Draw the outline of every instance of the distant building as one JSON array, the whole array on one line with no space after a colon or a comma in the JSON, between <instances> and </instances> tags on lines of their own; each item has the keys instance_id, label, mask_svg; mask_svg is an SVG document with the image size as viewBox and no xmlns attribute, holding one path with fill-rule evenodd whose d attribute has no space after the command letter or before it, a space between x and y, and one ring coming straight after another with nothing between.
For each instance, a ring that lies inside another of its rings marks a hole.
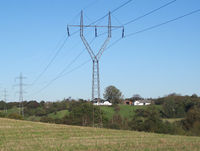
<instances>
[{"instance_id":1,"label":"distant building","mask_svg":"<svg viewBox=\"0 0 200 151\"><path fill-rule=\"evenodd\" d=\"M151 100L136 100L133 104L134 106L138 106L149 105L151 104Z\"/></svg>"},{"instance_id":2,"label":"distant building","mask_svg":"<svg viewBox=\"0 0 200 151\"><path fill-rule=\"evenodd\" d=\"M103 101L99 102L94 102L93 105L102 106L111 106L113 104L108 101L101 102Z\"/></svg>"},{"instance_id":3,"label":"distant building","mask_svg":"<svg viewBox=\"0 0 200 151\"><path fill-rule=\"evenodd\" d=\"M151 100L144 99L142 100L136 100L134 101L130 99L127 99L123 101L123 104L128 105L140 106L145 105L150 105L151 104Z\"/></svg>"},{"instance_id":4,"label":"distant building","mask_svg":"<svg viewBox=\"0 0 200 151\"><path fill-rule=\"evenodd\" d=\"M132 105L134 103L130 100L127 99L122 102L126 105Z\"/></svg>"}]
</instances>

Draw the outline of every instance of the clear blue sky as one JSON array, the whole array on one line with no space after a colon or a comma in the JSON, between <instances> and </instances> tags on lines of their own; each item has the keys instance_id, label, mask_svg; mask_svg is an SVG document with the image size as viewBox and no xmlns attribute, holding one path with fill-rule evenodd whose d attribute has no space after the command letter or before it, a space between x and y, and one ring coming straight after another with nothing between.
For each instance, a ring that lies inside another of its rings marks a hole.
<instances>
[{"instance_id":1,"label":"clear blue sky","mask_svg":"<svg viewBox=\"0 0 200 151\"><path fill-rule=\"evenodd\" d=\"M114 45L103 54L100 64L101 92L101 96L106 86L114 85L121 90L125 98L130 97L134 94L139 94L144 97L158 97L175 92L184 95L190 95L194 93L200 95L200 58L199 60L200 52L200 12L163 26L124 39ZM59 42L63 42L66 31L67 24L79 24L81 8L84 12L84 23L88 24L105 15L108 11L116 8L128 0L76 0L72 1L62 0L16 0L0 0L0 49L1 53L0 58L0 67L1 71L0 78L0 87L2 91L5 87L8 91L8 101L18 101L18 88L13 86L18 83L14 79L22 72L27 78L23 83L31 84L45 68L57 50ZM34 85L25 86L26 93L24 98L29 100L32 99L51 101L59 100L67 97L88 99L91 98L91 93L92 63L91 61L80 68L58 79L39 93L35 93L42 88L70 63L84 48L78 33L68 39L64 47L48 69ZM200 8L200 0L177 0L176 2L152 14L125 27L125 34L132 33L151 26L177 17ZM171 0L133 0L132 2L112 14L112 25L120 25L163 5ZM86 50L68 69L67 72L75 68L90 58ZM96 39L92 45L93 50L98 50L105 36ZM121 37L121 31L113 31L113 36L110 43ZM94 36L94 30L85 32L89 42ZM107 24L107 17L103 20L97 23L101 25ZM78 29L70 28L70 33ZM97 32L104 32L99 30Z\"/></svg>"}]
</instances>

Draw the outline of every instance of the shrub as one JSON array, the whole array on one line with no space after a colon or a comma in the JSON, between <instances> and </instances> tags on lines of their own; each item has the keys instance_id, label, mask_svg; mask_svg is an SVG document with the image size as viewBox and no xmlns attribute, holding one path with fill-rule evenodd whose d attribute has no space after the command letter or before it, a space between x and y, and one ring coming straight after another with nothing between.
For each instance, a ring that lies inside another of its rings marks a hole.
<instances>
[{"instance_id":1,"label":"shrub","mask_svg":"<svg viewBox=\"0 0 200 151\"><path fill-rule=\"evenodd\" d=\"M69 107L69 115L64 117L64 123L72 125L88 126L92 126L93 125L93 121L94 119L94 124L99 127L102 127L102 123L103 125L107 120L104 115L103 110L102 112L99 106L94 106L92 103L83 101L78 101L80 102L72 102Z\"/></svg>"},{"instance_id":2,"label":"shrub","mask_svg":"<svg viewBox=\"0 0 200 151\"><path fill-rule=\"evenodd\" d=\"M4 112L0 112L0 117L6 117L6 114Z\"/></svg>"},{"instance_id":3,"label":"shrub","mask_svg":"<svg viewBox=\"0 0 200 151\"><path fill-rule=\"evenodd\" d=\"M28 120L33 121L39 121L38 117L34 116L30 116L29 118L28 116Z\"/></svg>"},{"instance_id":4,"label":"shrub","mask_svg":"<svg viewBox=\"0 0 200 151\"><path fill-rule=\"evenodd\" d=\"M17 113L12 113L8 115L8 118L14 119L18 119L22 120L24 118L22 116Z\"/></svg>"},{"instance_id":5,"label":"shrub","mask_svg":"<svg viewBox=\"0 0 200 151\"><path fill-rule=\"evenodd\" d=\"M196 106L192 108L188 111L185 119L181 121L181 123L183 126L185 130L189 131L189 133L187 134L192 135L200 135L200 111L199 107L196 107Z\"/></svg>"},{"instance_id":6,"label":"shrub","mask_svg":"<svg viewBox=\"0 0 200 151\"><path fill-rule=\"evenodd\" d=\"M50 123L54 123L54 119L46 116L45 116L41 118L40 121L41 122Z\"/></svg>"}]
</instances>

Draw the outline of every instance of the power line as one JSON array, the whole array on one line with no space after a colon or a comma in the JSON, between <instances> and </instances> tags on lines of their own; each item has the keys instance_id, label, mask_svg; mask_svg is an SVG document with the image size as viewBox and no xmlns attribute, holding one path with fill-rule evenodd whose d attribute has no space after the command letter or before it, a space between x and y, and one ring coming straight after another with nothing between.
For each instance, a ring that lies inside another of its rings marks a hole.
<instances>
[{"instance_id":1,"label":"power line","mask_svg":"<svg viewBox=\"0 0 200 151\"><path fill-rule=\"evenodd\" d=\"M66 67L57 77L52 80L43 88L42 89L42 90L49 86L52 82L56 80L60 77L61 77L63 73L64 73L73 62L75 62L82 53L82 51L72 62L72 63L68 64L70 65ZM100 54L99 52L96 56L95 54L95 57L97 59L99 59L104 49L104 47L106 47L108 39L111 37L111 26L107 26L108 28L109 29L110 29L108 34L108 38L106 42L104 42L104 44L100 50ZM120 8L124 6L133 0L130 0L121 6L115 9L113 12L118 10ZM98 83L98 98L100 98L99 85ZM110 17L110 12L109 15L109 23L111 22ZM99 61L100 60L97 60L97 66ZM113 29L114 27L115 29L115 26L112 26ZM98 73L99 74L98 72L97 77L99 77ZM97 67L96 71L98 69ZM91 95L94 96L94 95L95 94ZM87 41L86 43L88 44ZM98 81L99 83L99 78ZM90 26L89 24L88 26ZM94 72L94 70L92 71ZM94 73L92 74L94 75ZM98 58L97 57L98 55ZM94 63L94 60L93 61ZM93 80L94 82L94 79ZM94 86L94 83L93 84ZM94 100L94 97L93 98Z\"/></svg>"},{"instance_id":2,"label":"power line","mask_svg":"<svg viewBox=\"0 0 200 151\"><path fill-rule=\"evenodd\" d=\"M193 14L199 12L200 12L200 9L193 11L189 13L183 15L167 21L156 25L152 26L136 32L132 33L129 34L125 36L125 38L141 33L145 32L149 30L152 30L153 29L169 23L180 19ZM41 91L47 87L53 82L59 78L69 73L73 72L73 71L78 69L87 63L83 63L77 67L74 69L73 69L69 72L65 74L59 76L50 81L49 84L42 89L39 91ZM118 39L112 43L112 44L108 46L106 50L110 49L110 48L116 44L121 40L124 38L120 38Z\"/></svg>"},{"instance_id":3,"label":"power line","mask_svg":"<svg viewBox=\"0 0 200 151\"><path fill-rule=\"evenodd\" d=\"M98 0L93 0L92 2L88 4L84 7L81 9L84 10L88 8L97 3L97 1L100 1ZM71 20L70 22L72 22L75 18L79 17L80 13L81 12L78 13L75 15L74 16ZM80 10L80 9L79 8L79 10Z\"/></svg>"},{"instance_id":4,"label":"power line","mask_svg":"<svg viewBox=\"0 0 200 151\"><path fill-rule=\"evenodd\" d=\"M56 79L56 80L60 78L61 76L62 78L62 74L64 74L70 66L76 62L77 59L78 61L78 59L85 51L85 49L84 49L70 62L57 76L53 79L52 80L55 81L54 79ZM90 44L94 42L95 38L93 38L90 42ZM75 44L72 48L72 49L77 46L77 45L79 43ZM53 82L48 82L51 83ZM46 89L46 86L45 87Z\"/></svg>"},{"instance_id":5,"label":"power line","mask_svg":"<svg viewBox=\"0 0 200 151\"><path fill-rule=\"evenodd\" d=\"M86 61L85 61L79 65L69 71L62 75L58 76L53 79L46 85L45 86L34 93L32 95L36 94L41 92L48 87L55 81L61 77L66 76L64 75L69 74L74 71L77 70L86 64L89 63L90 59Z\"/></svg>"},{"instance_id":6,"label":"power line","mask_svg":"<svg viewBox=\"0 0 200 151\"><path fill-rule=\"evenodd\" d=\"M183 15L167 21L153 26L146 28L137 32L132 33L127 35L125 38L128 37L135 35L140 33L145 32L152 29L159 27L163 25L166 25L167 24L178 20L191 15L196 13L200 12L200 9L196 9L198 10L195 10L186 14ZM110 48L120 41L120 40L124 38L120 38L118 39L109 46L106 50ZM88 61L83 64L82 64L76 68L74 69L77 69L81 67L88 62L90 61L88 59ZM73 71L72 69L71 73ZM168 4L169 6L169 3Z\"/></svg>"},{"instance_id":7,"label":"power line","mask_svg":"<svg viewBox=\"0 0 200 151\"><path fill-rule=\"evenodd\" d=\"M111 14L115 12L128 4L134 0L128 0L128 1L122 4L116 8L109 12L111 13ZM107 14L102 17L91 23L90 25L94 24L108 16L108 14Z\"/></svg>"},{"instance_id":8,"label":"power line","mask_svg":"<svg viewBox=\"0 0 200 151\"><path fill-rule=\"evenodd\" d=\"M112 14L112 16L117 22L119 24L122 26L123 26L123 24L116 16ZM116 29L112 29L112 31L114 30Z\"/></svg>"},{"instance_id":9,"label":"power line","mask_svg":"<svg viewBox=\"0 0 200 151\"><path fill-rule=\"evenodd\" d=\"M129 34L124 37L129 37L137 34L142 33L146 31L151 30L156 28L167 24L175 21L183 18L191 15L196 13L200 12L200 9L196 9L198 10L195 10L186 14L183 15L170 20L164 22L153 26L151 26L142 30L132 33Z\"/></svg>"},{"instance_id":10,"label":"power line","mask_svg":"<svg viewBox=\"0 0 200 151\"><path fill-rule=\"evenodd\" d=\"M71 65L75 63L78 58L84 53L85 49L83 49L70 63L56 76L58 77L62 77L62 73L63 75ZM92 44L94 42L95 38L94 38L88 43ZM76 47L77 45L76 43L72 49Z\"/></svg>"},{"instance_id":11,"label":"power line","mask_svg":"<svg viewBox=\"0 0 200 151\"><path fill-rule=\"evenodd\" d=\"M140 16L132 20L127 22L128 23L122 24L125 26L136 21L141 19L151 14L152 14L157 11L168 6L169 5L176 2L178 0L174 0L172 1L171 1L155 9L151 11L146 13L146 14Z\"/></svg>"},{"instance_id":12,"label":"power line","mask_svg":"<svg viewBox=\"0 0 200 151\"><path fill-rule=\"evenodd\" d=\"M119 6L110 12L112 13L116 12L118 10L128 4L134 0L128 0L128 1Z\"/></svg>"},{"instance_id":13,"label":"power line","mask_svg":"<svg viewBox=\"0 0 200 151\"><path fill-rule=\"evenodd\" d=\"M85 48L70 62L55 78L54 78L47 83L44 87L32 94L36 94L42 91L52 84L53 82L67 74L68 74L78 69L82 66L86 64L88 61L88 60L84 62L80 65L74 68L66 73L65 73L70 66L75 63L78 58L85 52ZM94 37L90 42L90 44L94 42L93 41L96 39Z\"/></svg>"},{"instance_id":14,"label":"power line","mask_svg":"<svg viewBox=\"0 0 200 151\"><path fill-rule=\"evenodd\" d=\"M89 63L90 59L88 60L87 60L82 63L69 71L59 77L59 78L64 76L74 71L75 71L83 66L88 63Z\"/></svg>"},{"instance_id":15,"label":"power line","mask_svg":"<svg viewBox=\"0 0 200 151\"><path fill-rule=\"evenodd\" d=\"M94 25L96 26L90 25L84 25L83 18L83 11L81 11L80 25L71 25L72 27L76 27L80 28L80 35L81 39L89 54L91 58L93 64L92 71L92 100L94 101L96 98L99 104L100 100L100 82L99 65L99 61L111 38L111 29L114 28L123 28L120 26L112 26L111 21L111 14L109 11L108 16L108 25L104 26L100 26ZM95 53L91 48L91 47L88 43L84 34L84 27L93 28L95 27L95 36L97 35L96 32L96 27L101 28L106 28L108 29L107 34L108 32L107 36L104 41L99 50L95 55Z\"/></svg>"},{"instance_id":16,"label":"power line","mask_svg":"<svg viewBox=\"0 0 200 151\"><path fill-rule=\"evenodd\" d=\"M189 13L183 15L167 21L153 26L151 26L142 30L132 33L129 34L125 36L125 38L128 37L141 33L148 31L161 26L172 22L188 16L198 12L200 11L200 9L193 11ZM66 75L67 74L73 72L73 71L78 69L82 67L84 65L89 62L89 60L76 67L68 72L64 74L63 74L64 72L49 82L46 86L39 90L41 91L47 87L53 82L59 78ZM151 14L156 11L169 5L170 4L174 3L177 0L173 0L175 1L172 1L152 11L150 12L152 13L149 12L144 15L142 15L143 16L142 18L150 14ZM119 38L110 45L109 46L106 50L110 48L120 41L123 38ZM78 57L74 59L77 60L77 59L80 55L81 54L83 53L83 51L77 56ZM137 21L140 17L141 20L141 16L137 18ZM134 20L136 20L135 18Z\"/></svg>"},{"instance_id":17,"label":"power line","mask_svg":"<svg viewBox=\"0 0 200 151\"><path fill-rule=\"evenodd\" d=\"M116 8L109 12L111 13L111 14L115 12L128 4L134 0L129 0L127 1ZM96 23L108 16L108 14L106 14L103 16L91 23L89 25L95 24ZM69 35L73 35L79 32L81 30L78 30L76 31Z\"/></svg>"},{"instance_id":18,"label":"power line","mask_svg":"<svg viewBox=\"0 0 200 151\"><path fill-rule=\"evenodd\" d=\"M62 77L62 76L71 65L85 52L85 49L83 49L70 63L62 70L63 71L59 73L58 76L58 77ZM90 42L91 45L95 39L94 37Z\"/></svg>"},{"instance_id":19,"label":"power line","mask_svg":"<svg viewBox=\"0 0 200 151\"><path fill-rule=\"evenodd\" d=\"M183 15L170 20L164 22L159 24L157 24L153 26L151 26L147 28L143 29L133 33L127 34L124 38L125 38L139 34L145 32L159 27L167 24L178 20L191 15L196 13L200 12L200 9L196 9L198 10L195 10L186 14ZM113 43L108 46L106 50L107 50L116 44L121 40L124 39L122 38L118 38L120 39L115 40Z\"/></svg>"},{"instance_id":20,"label":"power line","mask_svg":"<svg viewBox=\"0 0 200 151\"><path fill-rule=\"evenodd\" d=\"M64 41L56 52L53 57L47 65L38 76L33 82L32 85L34 85L42 76L47 70L51 65L58 55L64 46L66 42L69 38L70 37L66 37Z\"/></svg>"},{"instance_id":21,"label":"power line","mask_svg":"<svg viewBox=\"0 0 200 151\"><path fill-rule=\"evenodd\" d=\"M138 17L137 17L134 19L123 24L113 15L113 16L117 21L119 23L123 26L125 26L132 23L137 21L143 18L156 12L159 10L164 8L170 5L171 4L176 2L178 0L173 0L159 7L144 14ZM101 36L107 33L105 32L99 35L100 36ZM113 30L117 30L117 28L115 29L111 29Z\"/></svg>"},{"instance_id":22,"label":"power line","mask_svg":"<svg viewBox=\"0 0 200 151\"><path fill-rule=\"evenodd\" d=\"M42 76L47 70L51 65L58 55L64 46L69 37L66 38L66 34L65 36L65 40L64 41L58 49L50 61L46 66L36 78L32 83L33 86ZM94 1L85 6L83 9L85 9L91 6L95 3L97 2L95 1L97 1L99 0ZM79 13L75 16L77 16L81 13ZM73 35L75 34L71 34L71 36Z\"/></svg>"}]
</instances>

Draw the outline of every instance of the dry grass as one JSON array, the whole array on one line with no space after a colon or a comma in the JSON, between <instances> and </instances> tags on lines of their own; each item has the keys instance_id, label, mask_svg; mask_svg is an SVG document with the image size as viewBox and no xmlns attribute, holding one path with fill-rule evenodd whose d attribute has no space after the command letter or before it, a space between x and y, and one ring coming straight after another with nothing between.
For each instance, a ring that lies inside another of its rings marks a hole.
<instances>
[{"instance_id":1,"label":"dry grass","mask_svg":"<svg viewBox=\"0 0 200 151\"><path fill-rule=\"evenodd\" d=\"M166 118L164 119L163 120L163 121L167 121L171 123L172 123L183 120L185 118L167 118L169 119Z\"/></svg>"},{"instance_id":2,"label":"dry grass","mask_svg":"<svg viewBox=\"0 0 200 151\"><path fill-rule=\"evenodd\" d=\"M67 150L72 151L72 150L76 151L81 150L98 151L96 150L107 151L112 150L116 151L120 150L125 151L139 151L143 150L148 151L163 151L167 150L174 151L200 151L200 137L175 136L149 133L129 131L115 130L104 129L85 127L71 126L51 124L41 123L36 122L22 121L7 119L0 119L0 151L63 151Z\"/></svg>"}]
</instances>

